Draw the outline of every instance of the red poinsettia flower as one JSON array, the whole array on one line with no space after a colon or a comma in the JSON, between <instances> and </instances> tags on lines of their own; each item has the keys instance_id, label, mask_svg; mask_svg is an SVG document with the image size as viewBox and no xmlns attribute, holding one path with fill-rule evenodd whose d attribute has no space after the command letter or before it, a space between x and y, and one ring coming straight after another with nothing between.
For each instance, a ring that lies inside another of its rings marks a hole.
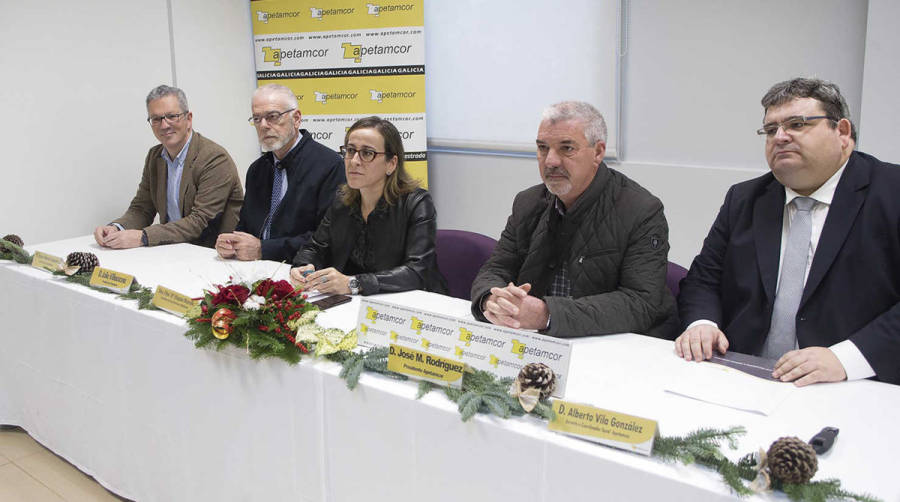
<instances>
[{"instance_id":1,"label":"red poinsettia flower","mask_svg":"<svg viewBox=\"0 0 900 502\"><path fill-rule=\"evenodd\" d=\"M250 290L245 286L239 284L225 286L217 285L218 291L212 299L212 304L215 306L222 304L235 304L241 307L250 295Z\"/></svg>"},{"instance_id":2,"label":"red poinsettia flower","mask_svg":"<svg viewBox=\"0 0 900 502\"><path fill-rule=\"evenodd\" d=\"M277 281L273 281L270 279L265 279L258 284L254 294L265 297L267 296L271 299L277 301L289 296L293 293L294 289L292 285L287 281L283 280Z\"/></svg>"}]
</instances>

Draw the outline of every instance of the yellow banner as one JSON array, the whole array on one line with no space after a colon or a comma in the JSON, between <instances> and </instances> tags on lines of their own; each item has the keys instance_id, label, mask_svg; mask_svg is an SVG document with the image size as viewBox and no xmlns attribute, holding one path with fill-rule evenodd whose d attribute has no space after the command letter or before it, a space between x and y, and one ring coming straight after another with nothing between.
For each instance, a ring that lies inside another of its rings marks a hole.
<instances>
[{"instance_id":1,"label":"yellow banner","mask_svg":"<svg viewBox=\"0 0 900 502\"><path fill-rule=\"evenodd\" d=\"M130 275L99 267L95 267L90 280L90 285L96 287L104 287L120 293L124 293L128 291L135 277Z\"/></svg>"},{"instance_id":2,"label":"yellow banner","mask_svg":"<svg viewBox=\"0 0 900 502\"><path fill-rule=\"evenodd\" d=\"M33 256L31 265L34 267L52 272L59 270L59 266L63 261L63 259L49 254L38 251L36 251Z\"/></svg>"},{"instance_id":3,"label":"yellow banner","mask_svg":"<svg viewBox=\"0 0 900 502\"><path fill-rule=\"evenodd\" d=\"M305 2L299 3L295 0L263 0L250 2L253 30L256 35L281 33L350 30L404 26L424 26L424 14L422 1L394 1L386 2L375 0L365 2L342 0L334 0L318 3L316 7Z\"/></svg>"},{"instance_id":4,"label":"yellow banner","mask_svg":"<svg viewBox=\"0 0 900 502\"><path fill-rule=\"evenodd\" d=\"M328 115L350 114L357 115L382 115L396 113L421 113L425 108L425 75L400 75L385 77L362 77L339 79L330 78L288 79L273 79L265 82L287 86L294 91L303 114Z\"/></svg>"},{"instance_id":5,"label":"yellow banner","mask_svg":"<svg viewBox=\"0 0 900 502\"><path fill-rule=\"evenodd\" d=\"M170 289L160 286L157 287L151 303L159 308L174 314L183 315L191 308L195 306L197 302L187 296Z\"/></svg>"},{"instance_id":6,"label":"yellow banner","mask_svg":"<svg viewBox=\"0 0 900 502\"><path fill-rule=\"evenodd\" d=\"M462 378L466 365L460 362L394 344L390 344L387 369L393 372L404 374L417 379L427 380L432 382L457 388L461 387Z\"/></svg>"},{"instance_id":7,"label":"yellow banner","mask_svg":"<svg viewBox=\"0 0 900 502\"><path fill-rule=\"evenodd\" d=\"M656 421L593 407L587 405L560 400L553 400L553 406L555 413L554 419L548 423L548 429L554 431L577 436L585 439L615 447L644 454L650 455L657 428Z\"/></svg>"}]
</instances>

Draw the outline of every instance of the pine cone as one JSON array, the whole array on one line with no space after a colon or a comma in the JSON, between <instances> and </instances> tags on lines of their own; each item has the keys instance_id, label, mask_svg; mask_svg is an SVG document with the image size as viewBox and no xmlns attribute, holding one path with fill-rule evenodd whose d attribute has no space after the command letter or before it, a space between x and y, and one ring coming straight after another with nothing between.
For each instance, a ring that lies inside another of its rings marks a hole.
<instances>
[{"instance_id":1,"label":"pine cone","mask_svg":"<svg viewBox=\"0 0 900 502\"><path fill-rule=\"evenodd\" d=\"M555 388L556 384L556 378L551 368L542 363L529 363L521 369L517 378L521 390L524 391L530 388L535 388L539 390L542 400L551 395Z\"/></svg>"},{"instance_id":2,"label":"pine cone","mask_svg":"<svg viewBox=\"0 0 900 502\"><path fill-rule=\"evenodd\" d=\"M2 240L8 241L21 247L25 245L23 241L18 235L10 234L3 237ZM0 242L0 252L11 252L11 250L7 248Z\"/></svg>"},{"instance_id":3,"label":"pine cone","mask_svg":"<svg viewBox=\"0 0 900 502\"><path fill-rule=\"evenodd\" d=\"M775 441L770 447L767 453L767 459L772 477L785 483L796 484L805 484L812 478L817 470L817 460L816 453L810 445L796 437L782 437Z\"/></svg>"},{"instance_id":4,"label":"pine cone","mask_svg":"<svg viewBox=\"0 0 900 502\"><path fill-rule=\"evenodd\" d=\"M91 274L95 267L99 266L99 259L95 254L88 252L72 252L66 258L66 266L79 266L78 274Z\"/></svg>"}]
</instances>

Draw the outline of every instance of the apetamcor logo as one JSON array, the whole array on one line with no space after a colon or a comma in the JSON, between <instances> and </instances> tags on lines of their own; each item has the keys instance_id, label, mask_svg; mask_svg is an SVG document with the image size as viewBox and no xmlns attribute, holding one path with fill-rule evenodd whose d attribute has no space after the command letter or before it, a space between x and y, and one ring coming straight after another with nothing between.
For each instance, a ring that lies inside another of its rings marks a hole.
<instances>
[{"instance_id":1,"label":"apetamcor logo","mask_svg":"<svg viewBox=\"0 0 900 502\"><path fill-rule=\"evenodd\" d=\"M408 11L413 10L414 4L404 4L386 5L382 5L367 3L366 5L368 14L378 17L380 13L384 12L403 11Z\"/></svg>"},{"instance_id":2,"label":"apetamcor logo","mask_svg":"<svg viewBox=\"0 0 900 502\"><path fill-rule=\"evenodd\" d=\"M370 100L382 103L386 99L390 100L397 99L410 99L415 98L417 91L404 91L396 92L397 91L384 92L370 89Z\"/></svg>"},{"instance_id":3,"label":"apetamcor logo","mask_svg":"<svg viewBox=\"0 0 900 502\"><path fill-rule=\"evenodd\" d=\"M374 324L379 320L381 320L395 324L401 325L405 324L406 320L405 318L381 313L371 307L367 306L367 310L366 319L370 320Z\"/></svg>"},{"instance_id":4,"label":"apetamcor logo","mask_svg":"<svg viewBox=\"0 0 900 502\"><path fill-rule=\"evenodd\" d=\"M358 93L325 93L317 91L314 91L315 95L315 101L320 103L325 104L330 100L353 100L357 98Z\"/></svg>"},{"instance_id":5,"label":"apetamcor logo","mask_svg":"<svg viewBox=\"0 0 900 502\"><path fill-rule=\"evenodd\" d=\"M410 328L419 334L423 331L442 334L448 336L452 336L453 330L445 327L423 322L423 321L414 316L411 319Z\"/></svg>"},{"instance_id":6,"label":"apetamcor logo","mask_svg":"<svg viewBox=\"0 0 900 502\"><path fill-rule=\"evenodd\" d=\"M556 361L560 360L563 354L561 354L540 349L529 347L524 343L521 342L516 339L512 339L511 341L513 345L511 352L521 359L527 354L535 357L549 359Z\"/></svg>"},{"instance_id":7,"label":"apetamcor logo","mask_svg":"<svg viewBox=\"0 0 900 502\"><path fill-rule=\"evenodd\" d=\"M267 24L270 19L289 18L298 17L301 12L299 11L273 12L260 11L256 11L258 21Z\"/></svg>"},{"instance_id":8,"label":"apetamcor logo","mask_svg":"<svg viewBox=\"0 0 900 502\"><path fill-rule=\"evenodd\" d=\"M507 342L486 336L473 334L470 330L460 327L459 341L464 341L466 346L471 346L472 343L490 345L494 347L503 348Z\"/></svg>"},{"instance_id":9,"label":"apetamcor logo","mask_svg":"<svg viewBox=\"0 0 900 502\"><path fill-rule=\"evenodd\" d=\"M280 66L285 59L293 59L316 58L326 57L329 49L291 49L286 51L275 47L262 47L264 62L269 62L274 63L274 66Z\"/></svg>"},{"instance_id":10,"label":"apetamcor logo","mask_svg":"<svg viewBox=\"0 0 900 502\"><path fill-rule=\"evenodd\" d=\"M355 8L338 8L326 9L314 7L310 7L311 17L314 19L322 20L323 16L336 15L347 15L352 14L355 10Z\"/></svg>"},{"instance_id":11,"label":"apetamcor logo","mask_svg":"<svg viewBox=\"0 0 900 502\"><path fill-rule=\"evenodd\" d=\"M363 56L370 55L383 55L408 54L413 44L383 45L372 45L354 44L347 42L340 44L344 51L343 59L351 59L356 63L361 63Z\"/></svg>"}]
</instances>

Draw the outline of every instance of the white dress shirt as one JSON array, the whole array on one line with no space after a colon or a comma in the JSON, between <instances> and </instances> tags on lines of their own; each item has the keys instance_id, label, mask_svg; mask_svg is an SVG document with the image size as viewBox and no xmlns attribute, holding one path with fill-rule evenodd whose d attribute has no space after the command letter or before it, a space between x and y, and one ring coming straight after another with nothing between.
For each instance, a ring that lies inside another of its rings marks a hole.
<instances>
[{"instance_id":1,"label":"white dress shirt","mask_svg":"<svg viewBox=\"0 0 900 502\"><path fill-rule=\"evenodd\" d=\"M846 167L846 163L831 176L825 183L809 196L816 201L811 211L811 232L808 256L804 279L804 284L808 276L818 243L839 181ZM875 373L871 366L853 342L848 339L829 347L844 367L848 380L854 380L872 377ZM784 253L791 222L797 210L791 202L802 195L785 186L785 203L780 251L778 280L780 284L780 268L784 258ZM698 325L710 325L718 327L716 323L705 319L701 319L689 324L688 329Z\"/></svg>"}]
</instances>

